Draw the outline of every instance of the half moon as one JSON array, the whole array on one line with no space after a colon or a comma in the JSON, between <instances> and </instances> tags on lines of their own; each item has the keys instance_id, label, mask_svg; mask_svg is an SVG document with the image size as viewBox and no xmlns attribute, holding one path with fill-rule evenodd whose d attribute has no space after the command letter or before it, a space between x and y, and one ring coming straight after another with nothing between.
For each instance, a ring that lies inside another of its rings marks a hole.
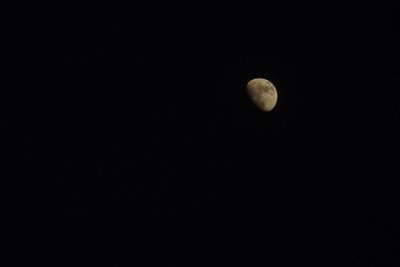
<instances>
[{"instance_id":1,"label":"half moon","mask_svg":"<svg viewBox=\"0 0 400 267\"><path fill-rule=\"evenodd\" d=\"M275 106L277 102L277 91L275 87L271 82L266 79L260 78L256 78L248 82L246 88L247 88L247 92L255 105L262 110L268 112L272 110Z\"/></svg>"}]
</instances>

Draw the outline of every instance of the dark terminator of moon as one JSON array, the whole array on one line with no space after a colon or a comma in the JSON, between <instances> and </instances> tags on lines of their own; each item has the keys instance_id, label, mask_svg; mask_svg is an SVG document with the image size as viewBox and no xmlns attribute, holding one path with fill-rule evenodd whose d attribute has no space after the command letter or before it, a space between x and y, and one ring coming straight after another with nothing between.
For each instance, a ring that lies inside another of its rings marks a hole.
<instances>
[{"instance_id":1,"label":"dark terminator of moon","mask_svg":"<svg viewBox=\"0 0 400 267\"><path fill-rule=\"evenodd\" d=\"M271 111L275 106L277 102L277 91L275 87L271 82L266 79L261 78L253 79L247 83L247 92L254 103L257 107L266 112Z\"/></svg>"}]
</instances>

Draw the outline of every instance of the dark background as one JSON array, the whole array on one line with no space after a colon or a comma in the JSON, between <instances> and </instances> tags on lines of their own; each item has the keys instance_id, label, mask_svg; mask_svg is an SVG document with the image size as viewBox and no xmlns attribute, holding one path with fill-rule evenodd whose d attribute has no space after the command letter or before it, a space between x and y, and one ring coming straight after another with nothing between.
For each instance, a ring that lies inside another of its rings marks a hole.
<instances>
[{"instance_id":1,"label":"dark background","mask_svg":"<svg viewBox=\"0 0 400 267\"><path fill-rule=\"evenodd\" d=\"M189 262L205 261L216 256L220 262L263 261L301 262L316 259L362 265L398 263L399 235L396 191L398 142L396 136L398 116L398 68L396 48L397 23L395 11L361 8L328 7L267 9L252 7L218 8L194 6L164 7L150 8L131 7L127 10L111 14L95 10L55 18L47 23L49 41L40 44L47 54L38 60L45 66L33 81L38 89L24 92L25 116L21 123L25 162L34 171L40 170L51 177L50 185L46 185L51 196L49 212L58 214L83 232L99 227L103 236L116 231L115 243L123 243L133 236L154 236L148 248L153 251L153 245L163 243L167 248L178 239L187 248L174 253L191 255ZM267 78L276 85L279 96L276 108L268 113L257 110L245 93L246 82L257 77ZM154 254L148 260L163 260ZM155 241L165 235L167 241Z\"/></svg>"}]
</instances>

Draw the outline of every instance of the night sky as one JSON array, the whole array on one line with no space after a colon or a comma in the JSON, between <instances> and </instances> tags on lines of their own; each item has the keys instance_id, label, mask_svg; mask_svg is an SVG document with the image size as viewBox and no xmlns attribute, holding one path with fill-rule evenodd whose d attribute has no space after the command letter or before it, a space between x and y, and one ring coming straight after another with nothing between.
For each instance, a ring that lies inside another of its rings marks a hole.
<instances>
[{"instance_id":1,"label":"night sky","mask_svg":"<svg viewBox=\"0 0 400 267\"><path fill-rule=\"evenodd\" d=\"M90 18L86 14L61 20L50 27L53 39L45 45L49 59L41 80L36 77L40 90L25 92L26 114L22 122L25 163L33 170L50 174L51 210L67 221L110 221L111 229L132 227L140 235L155 232L175 236L166 225L174 225L176 236L182 236L190 244L207 244L194 248L192 262L218 257L218 262L263 261L279 258L284 262L305 262L316 258L353 264L395 263L399 246L396 178L398 149L397 126L399 117L397 80L399 76L395 37L398 32L391 12L321 8L318 12L299 12L295 9L242 11L204 9L196 14L189 5L186 12L165 12L160 9L135 10L131 15L106 16L102 13ZM278 89L278 102L274 110L268 113L257 109L246 94L245 87L249 80L258 77L269 79ZM157 229L144 227L146 221L165 226ZM180 261L171 259L162 266Z\"/></svg>"}]
</instances>

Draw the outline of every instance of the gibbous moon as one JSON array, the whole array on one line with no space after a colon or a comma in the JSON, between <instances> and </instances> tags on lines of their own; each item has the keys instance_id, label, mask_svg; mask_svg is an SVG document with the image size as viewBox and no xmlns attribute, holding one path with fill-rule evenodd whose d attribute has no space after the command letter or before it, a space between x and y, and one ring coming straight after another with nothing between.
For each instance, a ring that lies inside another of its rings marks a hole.
<instances>
[{"instance_id":1,"label":"gibbous moon","mask_svg":"<svg viewBox=\"0 0 400 267\"><path fill-rule=\"evenodd\" d=\"M272 110L275 106L277 102L277 91L274 85L269 81L265 79L261 78L257 78L252 80L247 83L247 92L254 103L257 107L264 111L268 112Z\"/></svg>"}]
</instances>

